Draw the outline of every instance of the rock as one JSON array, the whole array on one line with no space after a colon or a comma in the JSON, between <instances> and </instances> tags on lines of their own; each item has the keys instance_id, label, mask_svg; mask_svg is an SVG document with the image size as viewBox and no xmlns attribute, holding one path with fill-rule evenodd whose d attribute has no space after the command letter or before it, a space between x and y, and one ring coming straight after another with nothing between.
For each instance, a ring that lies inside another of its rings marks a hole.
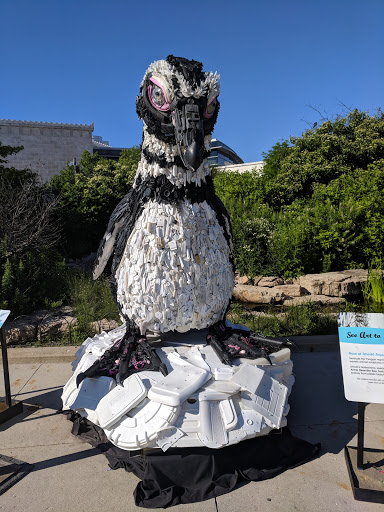
<instances>
[{"instance_id":1,"label":"rock","mask_svg":"<svg viewBox=\"0 0 384 512\"><path fill-rule=\"evenodd\" d=\"M276 291L272 288L255 286L243 285L236 285L233 291L233 298L234 298L243 302L249 302L263 304L272 304L284 300L285 295L274 292Z\"/></svg>"},{"instance_id":2,"label":"rock","mask_svg":"<svg viewBox=\"0 0 384 512\"><path fill-rule=\"evenodd\" d=\"M302 289L300 285L296 284L281 284L283 285L274 286L272 290L277 296L284 296L288 298L291 297L300 297L302 294Z\"/></svg>"},{"instance_id":3,"label":"rock","mask_svg":"<svg viewBox=\"0 0 384 512\"><path fill-rule=\"evenodd\" d=\"M279 285L283 285L284 281L280 278L276 276L270 276L268 277L263 277L258 281L257 286L262 287L273 287Z\"/></svg>"},{"instance_id":4,"label":"rock","mask_svg":"<svg viewBox=\"0 0 384 512\"><path fill-rule=\"evenodd\" d=\"M21 316L8 323L7 339L7 343L18 343L33 340L40 339L41 337L52 336L64 331L73 326L77 323L77 319L72 314L72 308L66 306L53 311L45 310L39 310L30 315Z\"/></svg>"},{"instance_id":5,"label":"rock","mask_svg":"<svg viewBox=\"0 0 384 512\"><path fill-rule=\"evenodd\" d=\"M96 332L100 332L105 331L107 332L116 328L120 326L122 322L118 322L114 320L111 320L104 318L102 320L96 321L91 323L92 329L93 327Z\"/></svg>"},{"instance_id":6,"label":"rock","mask_svg":"<svg viewBox=\"0 0 384 512\"><path fill-rule=\"evenodd\" d=\"M299 284L303 289L312 295L325 295L333 297L345 297L359 295L361 294L362 284L367 281L368 271L363 269L357 269L355 270L348 270L337 272L332 272L321 274L309 274L299 278Z\"/></svg>"},{"instance_id":7,"label":"rock","mask_svg":"<svg viewBox=\"0 0 384 512\"><path fill-rule=\"evenodd\" d=\"M242 285L251 285L252 283L251 279L247 276L241 276L243 277L239 277L236 279L236 283Z\"/></svg>"},{"instance_id":8,"label":"rock","mask_svg":"<svg viewBox=\"0 0 384 512\"><path fill-rule=\"evenodd\" d=\"M334 297L323 295L306 295L308 296L295 297L292 299L288 299L284 300L283 305L286 306L295 306L302 305L309 302L318 305L333 305L344 304L346 301L346 299L341 297Z\"/></svg>"},{"instance_id":9,"label":"rock","mask_svg":"<svg viewBox=\"0 0 384 512\"><path fill-rule=\"evenodd\" d=\"M299 284L299 278L290 278L285 280L284 279L284 284L287 285L292 285L292 284L294 285Z\"/></svg>"}]
</instances>

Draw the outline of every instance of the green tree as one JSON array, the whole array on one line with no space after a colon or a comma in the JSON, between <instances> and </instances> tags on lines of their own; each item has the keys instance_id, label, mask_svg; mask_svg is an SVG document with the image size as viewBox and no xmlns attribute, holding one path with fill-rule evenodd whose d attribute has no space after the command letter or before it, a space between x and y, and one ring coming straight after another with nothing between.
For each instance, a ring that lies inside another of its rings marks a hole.
<instances>
[{"instance_id":1,"label":"green tree","mask_svg":"<svg viewBox=\"0 0 384 512\"><path fill-rule=\"evenodd\" d=\"M116 205L131 187L140 157L140 150L137 146L123 150L118 162L84 152L79 166L68 165L57 175L50 179L48 188L59 200L59 218L63 228L64 236L63 249L66 257L78 257L96 250L103 235L110 216Z\"/></svg>"},{"instance_id":2,"label":"green tree","mask_svg":"<svg viewBox=\"0 0 384 512\"><path fill-rule=\"evenodd\" d=\"M384 158L384 113L379 109L376 115L371 116L367 113L355 110L344 117L339 117L334 121L327 121L315 128L307 131L300 137L291 137L289 141L275 145L265 156L265 191L267 201L276 208L284 204L291 204L295 199L311 197L317 184L327 184L341 176L358 169L366 169L371 164L380 159Z\"/></svg>"},{"instance_id":3,"label":"green tree","mask_svg":"<svg viewBox=\"0 0 384 512\"><path fill-rule=\"evenodd\" d=\"M254 173L223 177L218 172L214 179L217 192L232 216L235 245L234 250L235 262L239 272L251 275L276 273L284 276L368 266L371 261L382 257L382 249L384 245L384 115L379 109L375 115L355 110L344 117L339 117L334 121L326 121L316 128L307 131L300 137L292 137L287 141L276 143L265 156L265 166L261 177Z\"/></svg>"}]
</instances>

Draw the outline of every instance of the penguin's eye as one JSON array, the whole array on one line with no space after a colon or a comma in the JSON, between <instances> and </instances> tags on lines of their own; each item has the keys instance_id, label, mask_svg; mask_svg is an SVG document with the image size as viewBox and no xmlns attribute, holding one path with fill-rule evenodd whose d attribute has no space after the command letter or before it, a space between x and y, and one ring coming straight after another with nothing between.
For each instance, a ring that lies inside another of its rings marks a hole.
<instances>
[{"instance_id":1,"label":"penguin's eye","mask_svg":"<svg viewBox=\"0 0 384 512\"><path fill-rule=\"evenodd\" d=\"M151 103L154 108L163 112L169 110L169 103L167 100L166 95L163 88L159 82L152 77L150 80L151 83L148 87L148 96Z\"/></svg>"},{"instance_id":2,"label":"penguin's eye","mask_svg":"<svg viewBox=\"0 0 384 512\"><path fill-rule=\"evenodd\" d=\"M211 100L209 104L208 104L204 113L204 117L209 119L210 118L211 118L215 111L217 104L217 97L215 97L215 98Z\"/></svg>"},{"instance_id":3,"label":"penguin's eye","mask_svg":"<svg viewBox=\"0 0 384 512\"><path fill-rule=\"evenodd\" d=\"M165 102L164 96L162 90L156 85L152 87L152 91L151 92L153 101L155 102L157 106L163 106Z\"/></svg>"}]
</instances>

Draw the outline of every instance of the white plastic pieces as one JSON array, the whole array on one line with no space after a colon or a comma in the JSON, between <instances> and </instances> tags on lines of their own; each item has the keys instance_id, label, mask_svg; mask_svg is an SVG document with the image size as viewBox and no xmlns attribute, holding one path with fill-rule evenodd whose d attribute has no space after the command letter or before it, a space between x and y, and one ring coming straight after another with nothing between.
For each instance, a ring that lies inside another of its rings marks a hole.
<instances>
[{"instance_id":1,"label":"white plastic pieces","mask_svg":"<svg viewBox=\"0 0 384 512\"><path fill-rule=\"evenodd\" d=\"M249 438L268 434L272 430L286 425L286 415L289 411L288 398L294 380L289 350L285 348L274 354L274 364L254 364L255 360L237 360L237 365L230 367L222 363L210 346L201 343L202 334L196 333L196 344L156 348L158 355L168 368L169 374L165 377L159 372L141 372L131 375L120 385L116 386L115 380L108 377L87 378L76 388L76 375L89 367L98 355L112 345L124 330L120 328L108 334L104 333L84 342L77 355L74 374L64 388L62 397L64 409L73 409L103 429L111 442L122 449L135 450L146 448L160 448L164 451L171 447L181 447L206 446L212 448L220 448Z\"/></svg>"}]
</instances>

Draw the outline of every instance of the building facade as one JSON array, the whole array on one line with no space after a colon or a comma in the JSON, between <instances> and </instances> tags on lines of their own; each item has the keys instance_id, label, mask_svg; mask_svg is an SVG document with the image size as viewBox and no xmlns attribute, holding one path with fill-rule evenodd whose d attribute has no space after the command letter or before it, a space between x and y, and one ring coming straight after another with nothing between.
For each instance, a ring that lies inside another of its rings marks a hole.
<instances>
[{"instance_id":1,"label":"building facade","mask_svg":"<svg viewBox=\"0 0 384 512\"><path fill-rule=\"evenodd\" d=\"M25 147L18 154L7 156L8 166L20 169L28 168L39 175L43 184L65 167L68 162L79 161L83 152L86 150L93 154L92 135L93 123L88 125L76 124L68 124L0 119L0 142L4 145Z\"/></svg>"},{"instance_id":2,"label":"building facade","mask_svg":"<svg viewBox=\"0 0 384 512\"><path fill-rule=\"evenodd\" d=\"M43 183L47 182L70 162L79 162L85 149L92 154L98 153L101 157L118 160L123 148L113 147L99 135L91 136L95 125L57 123L0 119L0 142L4 145L25 147L18 153L7 157L8 165L20 169L29 169L38 174ZM243 160L227 145L216 139L211 139L211 153L208 159L210 165L218 166L221 170L230 171L246 172L252 169L262 170L263 162L255 162L248 164L244 164Z\"/></svg>"},{"instance_id":3,"label":"building facade","mask_svg":"<svg viewBox=\"0 0 384 512\"><path fill-rule=\"evenodd\" d=\"M217 139L212 139L211 144L210 142L211 153L208 159L209 165L222 166L233 164L242 164L243 160L237 155L237 153L228 146Z\"/></svg>"}]
</instances>

